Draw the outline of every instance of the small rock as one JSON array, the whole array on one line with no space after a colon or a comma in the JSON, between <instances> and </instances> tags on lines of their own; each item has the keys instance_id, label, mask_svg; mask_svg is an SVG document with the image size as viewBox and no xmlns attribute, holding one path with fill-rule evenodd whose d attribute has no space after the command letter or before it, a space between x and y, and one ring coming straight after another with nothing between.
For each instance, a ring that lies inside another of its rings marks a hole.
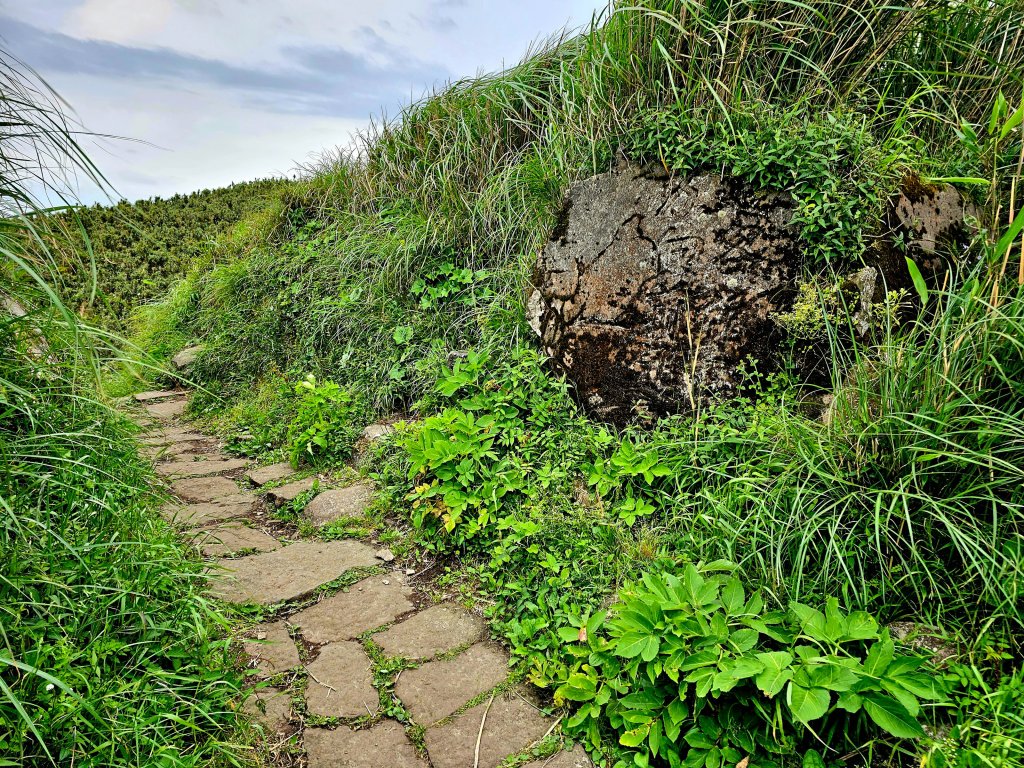
<instances>
[{"instance_id":1,"label":"small rock","mask_svg":"<svg viewBox=\"0 0 1024 768\"><path fill-rule=\"evenodd\" d=\"M394 561L395 557L391 550L387 548L379 549L374 555L379 559L385 562L390 562Z\"/></svg>"},{"instance_id":2,"label":"small rock","mask_svg":"<svg viewBox=\"0 0 1024 768\"><path fill-rule=\"evenodd\" d=\"M267 499L275 505L280 506L295 499L299 496L313 489L316 482L316 477L309 477L269 490L266 495Z\"/></svg>"},{"instance_id":3,"label":"small rock","mask_svg":"<svg viewBox=\"0 0 1024 768\"><path fill-rule=\"evenodd\" d=\"M190 367L198 357L202 349L202 345L195 345L183 349L172 358L172 364L176 369L181 370Z\"/></svg>"},{"instance_id":4,"label":"small rock","mask_svg":"<svg viewBox=\"0 0 1024 768\"><path fill-rule=\"evenodd\" d=\"M254 469L246 474L246 478L254 485L259 487L271 482L283 479L295 473L290 463L284 462Z\"/></svg>"},{"instance_id":5,"label":"small rock","mask_svg":"<svg viewBox=\"0 0 1024 768\"><path fill-rule=\"evenodd\" d=\"M375 441L383 437L393 431L393 427L388 424L372 424L365 427L362 433L362 437L370 441Z\"/></svg>"},{"instance_id":6,"label":"small rock","mask_svg":"<svg viewBox=\"0 0 1024 768\"><path fill-rule=\"evenodd\" d=\"M303 514L311 522L317 525L323 525L342 518L362 517L372 500L373 488L369 483L357 483L348 487L328 490L320 494L307 505Z\"/></svg>"}]
</instances>

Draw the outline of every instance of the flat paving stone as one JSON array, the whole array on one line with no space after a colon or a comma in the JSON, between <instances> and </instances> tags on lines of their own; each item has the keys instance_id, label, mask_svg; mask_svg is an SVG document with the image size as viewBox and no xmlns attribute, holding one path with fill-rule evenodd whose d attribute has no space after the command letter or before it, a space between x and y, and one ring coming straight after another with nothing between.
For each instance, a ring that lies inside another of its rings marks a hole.
<instances>
[{"instance_id":1,"label":"flat paving stone","mask_svg":"<svg viewBox=\"0 0 1024 768\"><path fill-rule=\"evenodd\" d=\"M494 687L505 680L508 674L508 657L504 652L484 643L479 643L453 659L429 662L421 667L403 672L396 685L394 692L411 713L416 722L422 725L429 725L449 716L470 700Z\"/></svg>"},{"instance_id":2,"label":"flat paving stone","mask_svg":"<svg viewBox=\"0 0 1024 768\"><path fill-rule=\"evenodd\" d=\"M267 731L280 735L287 733L291 716L291 697L285 692L275 687L267 687L256 691L247 698L243 705L242 710Z\"/></svg>"},{"instance_id":3,"label":"flat paving stone","mask_svg":"<svg viewBox=\"0 0 1024 768\"><path fill-rule=\"evenodd\" d=\"M295 643L288 633L287 625L283 620L261 625L256 628L252 637L244 641L243 646L245 653L255 662L258 669L266 676L272 676L297 667L301 664Z\"/></svg>"},{"instance_id":4,"label":"flat paving stone","mask_svg":"<svg viewBox=\"0 0 1024 768\"><path fill-rule=\"evenodd\" d=\"M199 528L232 520L246 517L252 507L253 497L239 494L235 496L222 497L216 501L182 505L173 504L165 506L162 511L162 516L178 528Z\"/></svg>"},{"instance_id":5,"label":"flat paving stone","mask_svg":"<svg viewBox=\"0 0 1024 768\"><path fill-rule=\"evenodd\" d=\"M267 491L267 498L273 503L279 505L289 502L306 492L313 489L317 478L309 477Z\"/></svg>"},{"instance_id":6,"label":"flat paving stone","mask_svg":"<svg viewBox=\"0 0 1024 768\"><path fill-rule=\"evenodd\" d=\"M159 419L172 419L181 416L184 412L187 406L187 400L183 398L179 400L172 400L156 402L146 405L146 410L150 416Z\"/></svg>"},{"instance_id":7,"label":"flat paving stone","mask_svg":"<svg viewBox=\"0 0 1024 768\"><path fill-rule=\"evenodd\" d=\"M358 582L345 591L340 592L292 616L290 621L299 628L304 638L309 642L322 643L352 639L367 631L391 622L397 617L414 609L414 605L411 601L413 590L405 585L395 576L374 576ZM374 551L367 547L372 558Z\"/></svg>"},{"instance_id":8,"label":"flat paving stone","mask_svg":"<svg viewBox=\"0 0 1024 768\"><path fill-rule=\"evenodd\" d=\"M246 473L246 478L253 484L257 486L262 486L268 483L286 478L291 475L295 474L296 470L292 468L291 463L283 462L253 469Z\"/></svg>"},{"instance_id":9,"label":"flat paving stone","mask_svg":"<svg viewBox=\"0 0 1024 768\"><path fill-rule=\"evenodd\" d=\"M187 501L198 502L212 501L226 497L238 495L241 491L240 487L233 481L227 478L214 476L210 477L191 478L176 480L170 485L174 494Z\"/></svg>"},{"instance_id":10,"label":"flat paving stone","mask_svg":"<svg viewBox=\"0 0 1024 768\"><path fill-rule=\"evenodd\" d=\"M399 656L411 659L425 659L461 646L476 642L483 636L484 624L480 618L456 606L442 604L433 606L415 615L372 638L388 656Z\"/></svg>"},{"instance_id":11,"label":"flat paving stone","mask_svg":"<svg viewBox=\"0 0 1024 768\"><path fill-rule=\"evenodd\" d=\"M320 728L307 728L303 735L309 768L423 768L427 765L419 757L400 724L392 720L385 720L370 728L356 731L344 726L331 730Z\"/></svg>"},{"instance_id":12,"label":"flat paving stone","mask_svg":"<svg viewBox=\"0 0 1024 768\"><path fill-rule=\"evenodd\" d=\"M360 482L348 487L328 490L319 494L305 506L303 514L309 521L317 525L324 525L340 518L363 517L373 498L373 486L369 483Z\"/></svg>"},{"instance_id":13,"label":"flat paving stone","mask_svg":"<svg viewBox=\"0 0 1024 768\"><path fill-rule=\"evenodd\" d=\"M352 568L374 565L373 548L351 540L329 542L301 541L270 552L232 560L218 561L224 568L213 580L211 588L217 596L229 602L240 603L249 601L264 604L273 604L302 597L321 585L332 581Z\"/></svg>"},{"instance_id":14,"label":"flat paving stone","mask_svg":"<svg viewBox=\"0 0 1024 768\"><path fill-rule=\"evenodd\" d=\"M360 644L356 642L338 642L324 646L316 660L306 666L309 676L305 695L309 714L337 717L356 717L376 713L380 699L373 686L369 660Z\"/></svg>"},{"instance_id":15,"label":"flat paving stone","mask_svg":"<svg viewBox=\"0 0 1024 768\"><path fill-rule=\"evenodd\" d=\"M543 737L550 727L551 722L532 706L517 695L502 694L495 697L489 708L486 701L469 710L443 727L428 729L425 735L425 742L433 768L467 768L473 766L478 735L480 739L480 753L479 768L496 768L507 756L521 751ZM482 721L484 730L480 735Z\"/></svg>"},{"instance_id":16,"label":"flat paving stone","mask_svg":"<svg viewBox=\"0 0 1024 768\"><path fill-rule=\"evenodd\" d=\"M187 391L179 389L171 390L153 390L136 393L133 396L134 401L142 403L157 400L182 397L186 395Z\"/></svg>"},{"instance_id":17,"label":"flat paving stone","mask_svg":"<svg viewBox=\"0 0 1024 768\"><path fill-rule=\"evenodd\" d=\"M199 548L203 555L208 557L223 556L239 552L253 550L260 552L268 552L277 549L281 546L280 542L272 536L263 531L246 526L240 523L229 523L215 528L203 530L196 535L193 542Z\"/></svg>"},{"instance_id":18,"label":"flat paving stone","mask_svg":"<svg viewBox=\"0 0 1024 768\"><path fill-rule=\"evenodd\" d=\"M373 441L380 439L394 430L393 426L389 424L381 424L372 424L365 427L362 432L362 437L368 440Z\"/></svg>"},{"instance_id":19,"label":"flat paving stone","mask_svg":"<svg viewBox=\"0 0 1024 768\"><path fill-rule=\"evenodd\" d=\"M178 477L183 478L200 477L230 472L246 467L250 462L245 459L221 459L217 460L197 461L175 461L156 464L157 473L166 477Z\"/></svg>"},{"instance_id":20,"label":"flat paving stone","mask_svg":"<svg viewBox=\"0 0 1024 768\"><path fill-rule=\"evenodd\" d=\"M549 757L527 763L521 768L594 768L594 764L581 746L577 744L571 751L561 751Z\"/></svg>"},{"instance_id":21,"label":"flat paving stone","mask_svg":"<svg viewBox=\"0 0 1024 768\"><path fill-rule=\"evenodd\" d=\"M160 461L181 460L191 460L195 456L203 455L204 450L207 446L200 442L189 442L154 444L144 444L144 453Z\"/></svg>"}]
</instances>

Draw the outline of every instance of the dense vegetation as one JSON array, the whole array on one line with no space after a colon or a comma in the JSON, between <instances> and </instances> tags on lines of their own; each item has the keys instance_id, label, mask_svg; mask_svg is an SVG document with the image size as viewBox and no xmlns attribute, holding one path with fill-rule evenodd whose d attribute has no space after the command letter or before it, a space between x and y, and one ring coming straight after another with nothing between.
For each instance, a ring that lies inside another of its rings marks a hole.
<instances>
[{"instance_id":1,"label":"dense vegetation","mask_svg":"<svg viewBox=\"0 0 1024 768\"><path fill-rule=\"evenodd\" d=\"M563 728L609 765L663 766L888 765L1015 766L1024 764L1024 612L1024 276L1018 278L1024 78L1024 10L1008 0L900 4L645 0L612 9L586 34L555 43L508 72L454 84L371 131L358 153L325 160L196 262L163 300L135 318L136 342L160 358L193 341L204 345L191 377L204 385L190 406L247 455L285 454L325 468L345 462L361 426L380 416L406 415L368 463L391 520L409 528L409 546L445 559L455 580L487 598L494 629L509 642L523 672L571 709ZM812 394L783 372L764 377L750 364L751 396L617 431L586 418L536 350L522 311L530 269L570 183L609 167L618 153L685 173L709 168L794 195L810 293L824 308L811 318L836 380ZM916 284L917 319L884 313L874 336L858 340L825 297L885 234L877 224L890 192L911 175L954 180L981 210L978 233L943 285ZM896 620L941 636L955 654L938 665L895 641L887 625ZM801 405L813 394L832 399L826 420Z\"/></svg>"},{"instance_id":2,"label":"dense vegetation","mask_svg":"<svg viewBox=\"0 0 1024 768\"><path fill-rule=\"evenodd\" d=\"M134 309L164 295L176 279L199 262L210 258L212 244L230 236L240 220L250 215L268 214L272 203L288 185L286 181L269 179L231 185L224 188L129 203L123 200L113 206L93 205L51 217L48 224L52 252L67 256L60 262L61 284L65 288L63 301L91 322L119 331L124 331L129 316ZM68 247L69 241L86 247Z\"/></svg>"},{"instance_id":3,"label":"dense vegetation","mask_svg":"<svg viewBox=\"0 0 1024 768\"><path fill-rule=\"evenodd\" d=\"M137 453L132 426L99 396L98 375L103 362L116 354L107 332L88 327L58 298L58 256L42 245L49 222L41 222L29 179L52 185L55 166L99 178L74 141L75 127L65 120L57 97L35 79L22 75L17 63L0 54L0 544L0 765L169 766L209 765L213 756L230 760L234 750L223 743L235 725L230 703L237 690L217 612L202 595L205 581L200 564L187 558L157 510L161 501L150 488L151 467ZM66 191L51 185L53 196Z\"/></svg>"}]
</instances>

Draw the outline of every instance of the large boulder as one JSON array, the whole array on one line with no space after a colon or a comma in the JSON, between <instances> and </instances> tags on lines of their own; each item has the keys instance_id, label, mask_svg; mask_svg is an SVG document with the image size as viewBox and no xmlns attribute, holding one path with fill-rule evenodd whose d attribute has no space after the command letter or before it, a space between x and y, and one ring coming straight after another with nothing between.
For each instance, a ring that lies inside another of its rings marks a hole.
<instances>
[{"instance_id":1,"label":"large boulder","mask_svg":"<svg viewBox=\"0 0 1024 768\"><path fill-rule=\"evenodd\" d=\"M528 302L528 317L552 362L574 385L581 402L597 417L621 424L639 415L689 411L704 398L733 396L742 385L741 365L749 357L764 365L774 358L781 338L771 315L788 307L798 275L800 251L790 196L781 194L759 194L743 183L714 175L672 179L663 173L629 167L584 180L569 193L552 238L542 252L534 273L534 290Z\"/></svg>"}]
</instances>

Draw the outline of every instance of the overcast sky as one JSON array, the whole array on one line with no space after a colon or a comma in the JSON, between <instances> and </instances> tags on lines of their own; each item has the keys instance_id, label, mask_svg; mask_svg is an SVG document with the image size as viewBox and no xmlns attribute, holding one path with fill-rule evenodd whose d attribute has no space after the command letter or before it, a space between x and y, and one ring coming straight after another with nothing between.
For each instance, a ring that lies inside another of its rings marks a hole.
<instances>
[{"instance_id":1,"label":"overcast sky","mask_svg":"<svg viewBox=\"0 0 1024 768\"><path fill-rule=\"evenodd\" d=\"M91 140L90 154L121 196L132 199L192 191L265 176L286 174L324 149L348 143L353 132L361 129L372 115L394 114L400 105L449 80L517 63L530 44L561 29L585 26L606 0L221 0L0 0L0 33L4 47L36 69L73 107L88 131L139 140ZM97 199L95 190L80 190L86 202Z\"/></svg>"}]
</instances>

